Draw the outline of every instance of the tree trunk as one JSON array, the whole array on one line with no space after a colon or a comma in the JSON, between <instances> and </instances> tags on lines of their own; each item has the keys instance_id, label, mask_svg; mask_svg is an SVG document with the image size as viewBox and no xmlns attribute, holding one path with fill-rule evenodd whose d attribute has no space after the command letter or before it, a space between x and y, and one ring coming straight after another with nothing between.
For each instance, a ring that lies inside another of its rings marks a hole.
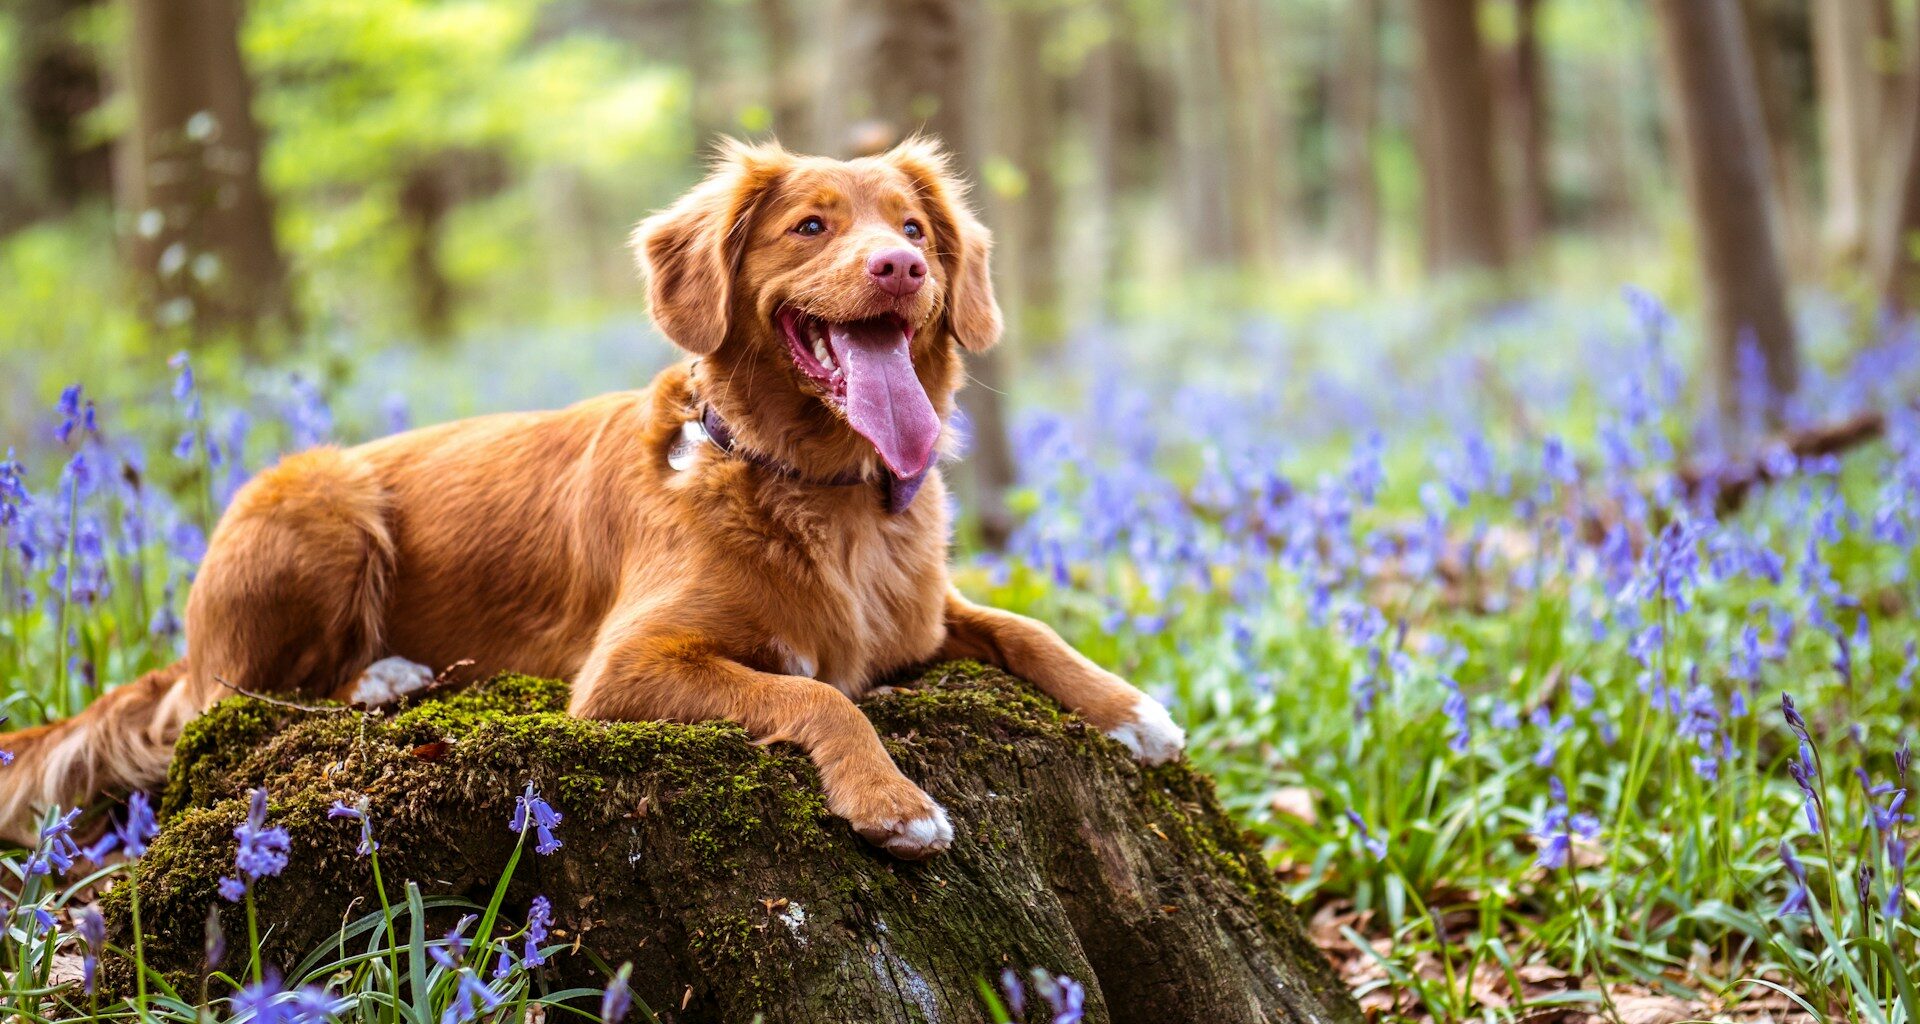
<instances>
[{"instance_id":1,"label":"tree trunk","mask_svg":"<svg viewBox=\"0 0 1920 1024\"><path fill-rule=\"evenodd\" d=\"M1826 189L1826 230L1830 247L1846 262L1858 261L1864 253L1867 211L1870 203L1876 141L1883 130L1878 119L1879 78L1872 63L1875 44L1874 19L1868 0L1812 0L1811 8Z\"/></svg>"},{"instance_id":2,"label":"tree trunk","mask_svg":"<svg viewBox=\"0 0 1920 1024\"><path fill-rule=\"evenodd\" d=\"M969 181L980 181L980 140L974 129L972 82L979 77L974 69L982 26L977 23L978 8L961 0L840 0L833 37L841 42L823 115L829 151L850 154L878 151L920 130L941 139L954 156L956 169ZM1009 346L1004 345L971 361L970 373L976 384L961 391L958 400L972 431L968 471L954 481L974 510L980 542L993 549L1003 546L1013 527L1006 499L1016 480L999 383Z\"/></svg>"},{"instance_id":3,"label":"tree trunk","mask_svg":"<svg viewBox=\"0 0 1920 1024\"><path fill-rule=\"evenodd\" d=\"M405 175L398 196L400 219L406 235L407 263L413 300L415 326L429 341L443 341L451 335L454 300L453 288L442 267L440 249L446 217L453 204L452 186L447 170L432 161L415 166Z\"/></svg>"},{"instance_id":4,"label":"tree trunk","mask_svg":"<svg viewBox=\"0 0 1920 1024\"><path fill-rule=\"evenodd\" d=\"M1888 180L1878 192L1881 198L1872 243L1872 266L1876 288L1884 308L1903 313L1912 311L1920 297L1920 261L1916 261L1914 250L1920 231L1920 68L1910 70L1904 81L1908 93L1898 108L1901 120L1890 161ZM1916 28L1914 52L1920 55L1920 27Z\"/></svg>"},{"instance_id":5,"label":"tree trunk","mask_svg":"<svg viewBox=\"0 0 1920 1024\"><path fill-rule=\"evenodd\" d=\"M1508 262L1500 184L1495 157L1493 106L1477 20L1478 0L1415 0L1413 7L1421 54L1421 89L1427 114L1422 146L1431 272L1439 274L1473 270L1501 272Z\"/></svg>"},{"instance_id":6,"label":"tree trunk","mask_svg":"<svg viewBox=\"0 0 1920 1024\"><path fill-rule=\"evenodd\" d=\"M1333 94L1339 146L1335 187L1342 240L1350 258L1366 280L1372 281L1378 278L1380 250L1380 207L1378 181L1373 149L1379 114L1380 0L1350 0L1340 24L1340 63L1334 73Z\"/></svg>"},{"instance_id":7,"label":"tree trunk","mask_svg":"<svg viewBox=\"0 0 1920 1024\"><path fill-rule=\"evenodd\" d=\"M1816 232L1812 223L1804 170L1795 133L1793 97L1780 53L1780 26L1777 5L1766 0L1743 0L1742 7L1747 42L1753 57L1756 81L1768 144L1774 198L1788 272L1812 276L1820 270Z\"/></svg>"},{"instance_id":8,"label":"tree trunk","mask_svg":"<svg viewBox=\"0 0 1920 1024\"><path fill-rule=\"evenodd\" d=\"M126 243L135 273L143 283L147 301L163 325L236 326L245 331L266 320L292 321L285 266L275 240L271 207L260 177L261 140L251 112L252 89L239 51L240 0L129 0L130 57L126 75L134 103L133 129L125 135L122 206L132 229Z\"/></svg>"},{"instance_id":9,"label":"tree trunk","mask_svg":"<svg viewBox=\"0 0 1920 1024\"><path fill-rule=\"evenodd\" d=\"M767 106L772 115L774 134L789 148L810 152L815 149L808 98L812 92L808 81L811 53L801 41L807 37L796 26L791 0L755 0L761 32L768 85Z\"/></svg>"},{"instance_id":10,"label":"tree trunk","mask_svg":"<svg viewBox=\"0 0 1920 1024\"><path fill-rule=\"evenodd\" d=\"M951 851L921 865L890 860L826 813L811 764L785 745L757 746L735 725L588 722L565 716L565 684L511 677L389 716L295 711L234 697L192 725L180 743L162 807L165 825L140 871L146 958L189 992L198 989L203 923L215 897L217 878L231 871L233 826L245 815L246 789L262 785L273 795L268 819L292 834L289 868L254 889L267 961L285 966L334 939L349 901L380 906L355 823L325 817L332 801L366 799L391 899L404 878L422 881L429 894L488 898L516 842L508 824L517 794L532 781L564 817L553 856L525 852L504 906L513 921L536 893L553 901L557 934L614 965L632 962L632 990L667 1024L764 1020L792 1023L987 1022L976 981L1035 964L1084 982L1088 1023L1359 1024L1359 1011L1301 928L1275 877L1200 776L1184 765L1142 770L1121 748L1006 675L963 662L932 667L912 691L867 699L863 706L907 774L922 781L951 814L958 837ZM560 953L549 967L556 985L603 983L587 955ZM124 885L105 898L114 947L132 948ZM108 962L108 981L124 989L130 976L125 960Z\"/></svg>"},{"instance_id":11,"label":"tree trunk","mask_svg":"<svg viewBox=\"0 0 1920 1024\"><path fill-rule=\"evenodd\" d=\"M1064 334L1058 268L1060 251L1059 224L1061 197L1055 173L1060 83L1046 67L1045 47L1058 22L1048 0L1012 0L994 7L1004 13L1001 29L1004 73L995 77L1004 83L998 109L1019 111L1018 116L1001 119L1007 134L1004 150L1021 174L1022 187L1016 194L993 197L1000 209L996 222L1002 234L996 271L1003 308L1010 314L1009 329L1032 351L1050 346Z\"/></svg>"},{"instance_id":12,"label":"tree trunk","mask_svg":"<svg viewBox=\"0 0 1920 1024\"><path fill-rule=\"evenodd\" d=\"M1549 230L1551 184L1548 163L1549 94L1537 32L1540 0L1514 0L1515 41L1505 63L1502 109L1513 156L1511 163L1514 185L1510 214L1512 253L1530 253Z\"/></svg>"},{"instance_id":13,"label":"tree trunk","mask_svg":"<svg viewBox=\"0 0 1920 1024\"><path fill-rule=\"evenodd\" d=\"M20 179L22 196L39 211L68 211L85 196L109 192L110 162L107 146L83 141L80 120L101 102L104 92L100 69L91 51L74 38L70 21L88 6L91 0L23 0L15 6L17 78L13 84L17 106L24 119L24 164Z\"/></svg>"},{"instance_id":14,"label":"tree trunk","mask_svg":"<svg viewBox=\"0 0 1920 1024\"><path fill-rule=\"evenodd\" d=\"M1751 54L1747 54L1738 0L1656 0L1655 11L1673 117L1673 133L1698 235L1709 342L1724 415L1741 414L1740 351L1749 339L1764 362L1770 415L1778 413L1778 401L1796 387L1799 365L1769 187L1771 174Z\"/></svg>"}]
</instances>

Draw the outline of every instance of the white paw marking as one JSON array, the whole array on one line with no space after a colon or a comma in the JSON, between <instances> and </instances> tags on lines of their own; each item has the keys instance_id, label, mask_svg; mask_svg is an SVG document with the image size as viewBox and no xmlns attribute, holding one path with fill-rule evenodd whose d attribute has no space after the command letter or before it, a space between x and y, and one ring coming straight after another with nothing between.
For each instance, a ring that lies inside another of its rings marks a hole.
<instances>
[{"instance_id":1,"label":"white paw marking","mask_svg":"<svg viewBox=\"0 0 1920 1024\"><path fill-rule=\"evenodd\" d=\"M359 677L350 693L351 703L367 706L378 706L391 703L407 695L427 688L436 680L433 671L427 667L399 657L389 657L373 663Z\"/></svg>"},{"instance_id":2,"label":"white paw marking","mask_svg":"<svg viewBox=\"0 0 1920 1024\"><path fill-rule=\"evenodd\" d=\"M922 859L944 851L950 847L954 833L947 814L941 806L934 803L931 814L895 823L887 828L888 834L881 844L888 852L904 859Z\"/></svg>"},{"instance_id":3,"label":"white paw marking","mask_svg":"<svg viewBox=\"0 0 1920 1024\"><path fill-rule=\"evenodd\" d=\"M1108 731L1107 735L1125 745L1137 759L1148 764L1161 764L1178 758L1184 748L1186 739L1184 731L1174 723L1165 707L1149 695L1141 693L1133 710L1133 719Z\"/></svg>"}]
</instances>

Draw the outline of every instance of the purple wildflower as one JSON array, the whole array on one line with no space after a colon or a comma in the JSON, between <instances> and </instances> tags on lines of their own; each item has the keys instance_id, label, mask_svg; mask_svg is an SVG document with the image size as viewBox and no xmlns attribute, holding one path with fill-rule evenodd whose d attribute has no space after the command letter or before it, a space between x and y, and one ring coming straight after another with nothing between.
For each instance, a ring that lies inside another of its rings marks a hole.
<instances>
[{"instance_id":1,"label":"purple wildflower","mask_svg":"<svg viewBox=\"0 0 1920 1024\"><path fill-rule=\"evenodd\" d=\"M557 851L564 844L554 836L552 830L562 822L562 815L551 807L538 793L534 783L530 781L522 795L517 798L516 805L509 826L512 831L523 835L530 825L535 831L537 839L535 850L540 855L549 855Z\"/></svg>"},{"instance_id":2,"label":"purple wildflower","mask_svg":"<svg viewBox=\"0 0 1920 1024\"><path fill-rule=\"evenodd\" d=\"M447 970L457 970L463 962L470 943L463 932L478 919L475 915L469 914L463 916L445 936L443 940L444 945L430 949L430 954L435 961Z\"/></svg>"},{"instance_id":3,"label":"purple wildflower","mask_svg":"<svg viewBox=\"0 0 1920 1024\"><path fill-rule=\"evenodd\" d=\"M551 903L543 894L534 898L529 907L526 938L523 959L529 968L539 967L547 961L541 946L549 936L549 929L553 920Z\"/></svg>"},{"instance_id":4,"label":"purple wildflower","mask_svg":"<svg viewBox=\"0 0 1920 1024\"><path fill-rule=\"evenodd\" d=\"M1365 821L1357 811L1348 808L1346 815L1359 832L1363 845L1373 856L1376 861L1382 861L1386 858L1388 847L1386 838L1373 836Z\"/></svg>"},{"instance_id":5,"label":"purple wildflower","mask_svg":"<svg viewBox=\"0 0 1920 1024\"><path fill-rule=\"evenodd\" d=\"M1052 975L1037 966L1030 973L1034 993L1046 1003L1052 1014L1049 1024L1079 1024L1084 1014L1084 989L1077 981L1065 975Z\"/></svg>"},{"instance_id":6,"label":"purple wildflower","mask_svg":"<svg viewBox=\"0 0 1920 1024\"><path fill-rule=\"evenodd\" d=\"M236 866L249 884L263 877L276 876L287 866L291 838L283 828L266 826L268 795L264 787L250 790L248 817L233 831L238 844L235 860Z\"/></svg>"},{"instance_id":7,"label":"purple wildflower","mask_svg":"<svg viewBox=\"0 0 1920 1024\"><path fill-rule=\"evenodd\" d=\"M71 830L81 813L81 808L75 808L57 817L40 830L38 844L26 863L26 874L31 875L53 875L64 874L82 854L71 836Z\"/></svg>"},{"instance_id":8,"label":"purple wildflower","mask_svg":"<svg viewBox=\"0 0 1920 1024\"><path fill-rule=\"evenodd\" d=\"M603 1024L621 1024L631 1007L632 995L629 983L632 968L631 963L625 963L611 980L604 991L600 1009L600 1019Z\"/></svg>"},{"instance_id":9,"label":"purple wildflower","mask_svg":"<svg viewBox=\"0 0 1920 1024\"><path fill-rule=\"evenodd\" d=\"M1589 840L1597 838L1600 827L1598 820L1590 814L1570 812L1567 793L1559 778L1555 777L1549 782L1553 800L1539 824L1531 833L1539 845L1536 865L1553 871L1567 865L1574 836Z\"/></svg>"},{"instance_id":10,"label":"purple wildflower","mask_svg":"<svg viewBox=\"0 0 1920 1024\"><path fill-rule=\"evenodd\" d=\"M335 801L328 811L328 818L346 818L355 820L360 823L361 838L356 851L361 856L371 855L379 849L378 844L372 836L370 819L366 811L366 801L363 797L356 805L350 806L339 800Z\"/></svg>"},{"instance_id":11,"label":"purple wildflower","mask_svg":"<svg viewBox=\"0 0 1920 1024\"><path fill-rule=\"evenodd\" d=\"M87 946L82 963L82 982L84 992L90 995L95 992L95 979L99 955L105 948L105 921L99 911L92 908L82 908L73 914L76 930Z\"/></svg>"},{"instance_id":12,"label":"purple wildflower","mask_svg":"<svg viewBox=\"0 0 1920 1024\"><path fill-rule=\"evenodd\" d=\"M1024 1018L1026 1006L1025 989L1018 976L1011 967L1003 968L1000 977L1000 986L1006 1002L1006 1008L1013 1018Z\"/></svg>"}]
</instances>

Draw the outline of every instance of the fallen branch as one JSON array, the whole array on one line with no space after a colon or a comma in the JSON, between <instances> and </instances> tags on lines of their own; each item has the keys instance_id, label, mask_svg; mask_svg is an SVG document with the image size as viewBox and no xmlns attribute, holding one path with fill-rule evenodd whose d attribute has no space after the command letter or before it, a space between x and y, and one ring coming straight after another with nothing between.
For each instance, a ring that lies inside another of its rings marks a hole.
<instances>
[{"instance_id":1,"label":"fallen branch","mask_svg":"<svg viewBox=\"0 0 1920 1024\"><path fill-rule=\"evenodd\" d=\"M1760 454L1730 464L1725 462L1681 467L1678 476L1685 494L1691 499L1711 489L1716 510L1721 516L1737 511L1755 488L1782 478L1770 455L1784 448L1797 461L1841 454L1881 438L1886 431L1886 415L1879 412L1868 412L1837 422L1788 433L1765 446Z\"/></svg>"}]
</instances>

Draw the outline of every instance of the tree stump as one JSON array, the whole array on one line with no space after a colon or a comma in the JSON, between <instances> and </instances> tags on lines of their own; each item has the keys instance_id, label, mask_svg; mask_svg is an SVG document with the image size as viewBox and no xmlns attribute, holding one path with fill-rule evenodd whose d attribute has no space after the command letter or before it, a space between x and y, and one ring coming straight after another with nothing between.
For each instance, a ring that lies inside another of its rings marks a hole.
<instances>
[{"instance_id":1,"label":"tree stump","mask_svg":"<svg viewBox=\"0 0 1920 1024\"><path fill-rule=\"evenodd\" d=\"M559 852L535 856L530 837L505 907L516 921L536 893L552 899L558 932L613 964L633 962L632 989L669 1024L767 1022L987 1022L978 981L1036 965L1084 982L1088 1022L1358 1022L1359 1011L1303 930L1255 847L1219 806L1208 780L1182 764L1143 769L1123 749L1021 682L973 663L948 663L928 669L915 685L862 703L900 765L950 811L957 833L952 851L924 863L902 863L871 847L825 810L812 764L787 745L757 746L732 724L599 723L567 717L564 683L509 676L387 715L290 709L236 696L194 722L180 741L162 806L165 827L140 869L147 961L191 990L198 985L207 907L219 902L231 927L242 917L216 895L216 879L229 872L249 787L269 788L271 821L292 833L290 867L255 888L267 960L287 967L336 936L345 916L379 906L355 821L327 819L333 801L367 799L392 899L402 880L485 904L517 840L509 824L516 797L530 780L564 816ZM547 967L555 986L605 983L586 955L562 955ZM132 947L125 884L104 900L116 945ZM128 965L108 963L109 977L127 983Z\"/></svg>"}]
</instances>

